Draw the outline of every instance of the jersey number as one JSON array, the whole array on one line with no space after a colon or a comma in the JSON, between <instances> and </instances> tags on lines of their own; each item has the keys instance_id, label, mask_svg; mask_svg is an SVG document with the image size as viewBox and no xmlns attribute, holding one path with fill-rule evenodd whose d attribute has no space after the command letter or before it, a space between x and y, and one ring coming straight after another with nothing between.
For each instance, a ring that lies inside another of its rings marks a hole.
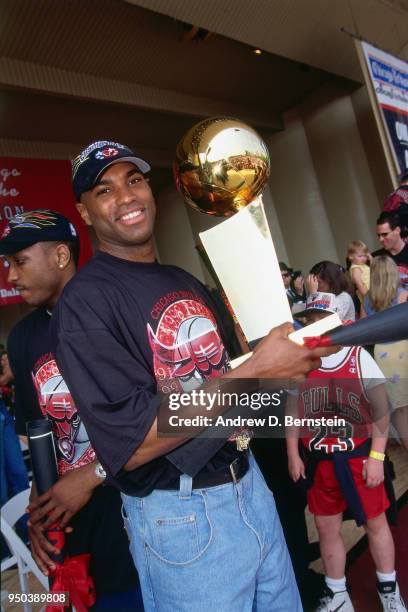
<instances>
[{"instance_id":1,"label":"jersey number","mask_svg":"<svg viewBox=\"0 0 408 612\"><path fill-rule=\"evenodd\" d=\"M337 451L351 451L354 447L354 443L352 439L353 433L353 428L350 423L347 423L343 426L331 426L331 427L324 425L311 429L311 432L316 434L311 439L309 445L310 450L330 452Z\"/></svg>"}]
</instances>

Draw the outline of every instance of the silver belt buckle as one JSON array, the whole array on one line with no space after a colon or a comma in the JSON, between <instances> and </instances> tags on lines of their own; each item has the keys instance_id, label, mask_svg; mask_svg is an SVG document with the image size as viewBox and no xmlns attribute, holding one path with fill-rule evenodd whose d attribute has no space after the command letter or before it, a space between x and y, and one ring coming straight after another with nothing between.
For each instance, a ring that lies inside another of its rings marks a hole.
<instances>
[{"instance_id":1,"label":"silver belt buckle","mask_svg":"<svg viewBox=\"0 0 408 612\"><path fill-rule=\"evenodd\" d=\"M237 457L229 466L230 471L233 482L237 485L238 481L235 470L237 464L239 460Z\"/></svg>"}]
</instances>

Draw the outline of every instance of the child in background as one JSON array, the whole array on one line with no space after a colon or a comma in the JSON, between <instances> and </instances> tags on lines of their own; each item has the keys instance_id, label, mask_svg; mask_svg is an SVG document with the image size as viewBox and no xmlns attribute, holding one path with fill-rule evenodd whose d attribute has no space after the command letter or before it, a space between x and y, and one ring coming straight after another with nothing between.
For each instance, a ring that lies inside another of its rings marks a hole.
<instances>
[{"instance_id":1,"label":"child in background","mask_svg":"<svg viewBox=\"0 0 408 612\"><path fill-rule=\"evenodd\" d=\"M371 260L371 256L367 246L362 241L356 240L348 244L347 257L351 263L350 270L349 270L351 279L357 290L357 294L361 304L364 302L364 298L369 289L370 283L370 269L368 264Z\"/></svg>"},{"instance_id":2,"label":"child in background","mask_svg":"<svg viewBox=\"0 0 408 612\"><path fill-rule=\"evenodd\" d=\"M320 549L325 571L326 588L317 612L353 612L354 608L347 591L345 574L346 550L341 531L344 510L349 509L358 525L363 525L367 534L371 554L377 570L377 590L384 612L402 612L406 610L396 580L394 543L385 513L390 503L384 487L384 462L389 418L384 376L371 356L362 347L344 347L336 353L322 359L322 366L309 374L308 379L300 384L298 395L290 395L285 414L307 419L300 431L297 422L286 428L286 436L289 474L295 482L302 478L308 486L307 495L309 509L314 516L319 536ZM305 311L296 315L306 319L306 326L337 311L334 294L318 292L308 297ZM299 436L307 454L306 467L299 453Z\"/></svg>"}]
</instances>

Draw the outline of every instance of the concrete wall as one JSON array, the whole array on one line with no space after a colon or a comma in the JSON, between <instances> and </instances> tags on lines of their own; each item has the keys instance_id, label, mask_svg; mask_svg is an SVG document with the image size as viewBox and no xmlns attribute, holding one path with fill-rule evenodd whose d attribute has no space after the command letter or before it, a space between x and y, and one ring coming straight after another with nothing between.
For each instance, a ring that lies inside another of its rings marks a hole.
<instances>
[{"instance_id":1,"label":"concrete wall","mask_svg":"<svg viewBox=\"0 0 408 612\"><path fill-rule=\"evenodd\" d=\"M321 257L321 253L325 252L328 258L336 259L338 255L334 243L334 239L325 208L302 121L297 111L291 111L284 116L285 130L269 139L267 143L269 147L271 162L271 172L270 187L288 256L288 263L295 268L307 268Z\"/></svg>"},{"instance_id":2,"label":"concrete wall","mask_svg":"<svg viewBox=\"0 0 408 612\"><path fill-rule=\"evenodd\" d=\"M323 89L319 98L313 96L302 109L302 117L315 171L340 260L344 260L348 242L355 239L362 239L371 249L375 246L374 224L379 208L379 203L358 128L356 117L350 96L342 93L337 87Z\"/></svg>"},{"instance_id":3,"label":"concrete wall","mask_svg":"<svg viewBox=\"0 0 408 612\"><path fill-rule=\"evenodd\" d=\"M308 271L313 264L322 259L328 259L344 264L348 242L355 239L364 240L371 250L377 247L375 232L375 220L381 209L383 199L392 188L374 119L365 89L361 88L353 92L334 82L323 87L294 109L284 115L285 130L269 138L267 142L271 157L271 191L290 265Z\"/></svg>"},{"instance_id":4,"label":"concrete wall","mask_svg":"<svg viewBox=\"0 0 408 612\"><path fill-rule=\"evenodd\" d=\"M351 98L359 132L367 161L370 169L371 176L376 192L378 201L382 204L385 195L393 191L393 187L390 175L385 171L386 165L386 161L382 144L378 135L378 130L366 87L359 87L356 91L352 93Z\"/></svg>"},{"instance_id":5,"label":"concrete wall","mask_svg":"<svg viewBox=\"0 0 408 612\"><path fill-rule=\"evenodd\" d=\"M185 269L205 283L204 273L202 269L199 255L195 247L195 241L186 207L182 199L174 187L170 186L165 189L156 197L157 203L157 212L155 230L155 238L159 259L163 263L176 265Z\"/></svg>"}]
</instances>

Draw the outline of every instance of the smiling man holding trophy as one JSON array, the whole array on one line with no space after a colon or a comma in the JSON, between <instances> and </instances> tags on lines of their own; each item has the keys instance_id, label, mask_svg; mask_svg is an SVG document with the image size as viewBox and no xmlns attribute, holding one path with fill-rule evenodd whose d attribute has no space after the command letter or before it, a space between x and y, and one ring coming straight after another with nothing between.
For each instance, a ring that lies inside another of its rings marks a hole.
<instances>
[{"instance_id":1,"label":"smiling man holding trophy","mask_svg":"<svg viewBox=\"0 0 408 612\"><path fill-rule=\"evenodd\" d=\"M203 284L182 269L157 263L153 236L156 203L146 177L151 166L127 147L117 142L99 141L88 146L73 162L73 187L79 212L87 225L92 225L99 240L99 250L65 289L52 315L56 359L90 435L93 447L111 482L121 490L132 555L138 570L146 612L159 609L165 612L199 612L209 609L270 612L302 610L292 569L273 499L254 460L241 444L208 434L206 421L164 435L159 423L182 414L191 420L202 413L211 420L237 409L223 402L224 394L258 391L260 379L304 378L331 349L309 349L288 340L292 326L288 322L276 327L256 346L253 355L231 372L214 307ZM214 200L214 193L194 178L209 169L204 157L198 166L194 161L184 163L182 180L190 180L201 202ZM252 171L251 151L237 150L236 185L239 189L241 173L249 169L262 185L266 160ZM217 172L229 184L232 169L222 162ZM181 406L173 406L178 396Z\"/></svg>"}]
</instances>

